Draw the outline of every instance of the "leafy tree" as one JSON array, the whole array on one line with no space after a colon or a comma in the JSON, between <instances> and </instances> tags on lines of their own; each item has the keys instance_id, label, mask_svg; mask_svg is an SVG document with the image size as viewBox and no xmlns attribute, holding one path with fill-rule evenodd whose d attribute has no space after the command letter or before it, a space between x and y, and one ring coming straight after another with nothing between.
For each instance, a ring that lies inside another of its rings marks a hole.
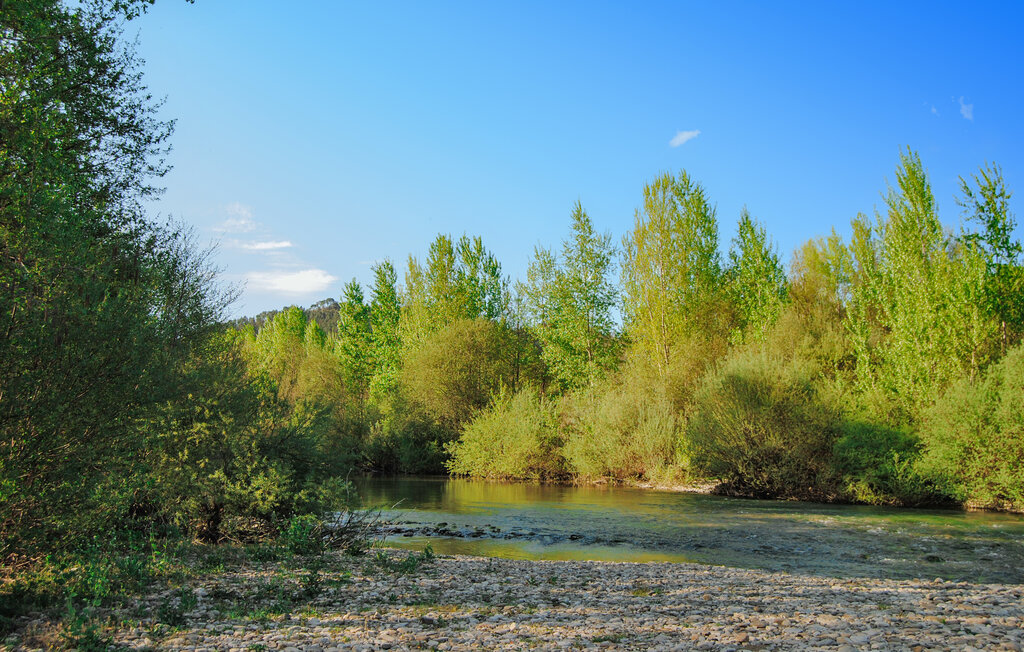
<instances>
[{"instance_id":1,"label":"leafy tree","mask_svg":"<svg viewBox=\"0 0 1024 652\"><path fill-rule=\"evenodd\" d=\"M962 373L975 377L991 354L997 330L985 303L986 260L980 246L968 240L958 241L947 237L939 221L932 191L919 157L910 151L901 155L896 187L890 189L886 198L887 214L872 227L864 217L855 221L852 251L856 262L850 318L861 388L879 387L897 403L897 419L912 420L919 410Z\"/></svg>"},{"instance_id":2,"label":"leafy tree","mask_svg":"<svg viewBox=\"0 0 1024 652\"><path fill-rule=\"evenodd\" d=\"M462 316L468 318L479 317L493 321L498 321L506 317L509 298L508 281L502 277L500 264L491 252L486 249L480 237L469 238L465 235L457 242L457 249L459 264L457 275L459 292L463 300Z\"/></svg>"},{"instance_id":3,"label":"leafy tree","mask_svg":"<svg viewBox=\"0 0 1024 652\"><path fill-rule=\"evenodd\" d=\"M386 260L373 266L374 282L370 307L370 326L374 364L374 373L371 383L371 393L379 397L394 391L400 366L401 345L400 332L401 307L396 287L397 275L394 267L390 261Z\"/></svg>"},{"instance_id":4,"label":"leafy tree","mask_svg":"<svg viewBox=\"0 0 1024 652\"><path fill-rule=\"evenodd\" d=\"M1008 204L1012 194L1006 189L1000 167L993 165L984 167L973 178L976 189L961 177L961 198L957 201L963 209L966 218L982 227L982 232L964 234L964 240L981 248L985 255L987 266L985 290L990 312L999 320L1002 349L1004 353L1010 339L1019 337L1024 329L1024 251L1019 241L1012 239L1016 224Z\"/></svg>"},{"instance_id":5,"label":"leafy tree","mask_svg":"<svg viewBox=\"0 0 1024 652\"><path fill-rule=\"evenodd\" d=\"M609 279L613 271L615 251L609 234L597 234L589 217L577 201L571 217L572 236L563 242L562 264L558 265L552 254L538 247L528 275L533 280L526 291L535 317L547 316L533 327L543 345L542 356L564 388L591 386L618 362L618 343L615 336L612 309L617 301L618 291Z\"/></svg>"},{"instance_id":6,"label":"leafy tree","mask_svg":"<svg viewBox=\"0 0 1024 652\"><path fill-rule=\"evenodd\" d=\"M501 387L508 384L511 371L503 350L505 343L503 329L491 322L479 318L458 320L436 332L420 347L409 356L402 371L403 386L409 397L434 419L451 433L457 433L476 411L485 407L494 393Z\"/></svg>"},{"instance_id":7,"label":"leafy tree","mask_svg":"<svg viewBox=\"0 0 1024 652\"><path fill-rule=\"evenodd\" d=\"M728 273L733 300L738 310L739 326L733 339L762 341L778 317L786 298L786 278L778 256L774 251L763 226L753 220L745 208L741 214L737 235L729 254L730 263Z\"/></svg>"},{"instance_id":8,"label":"leafy tree","mask_svg":"<svg viewBox=\"0 0 1024 652\"><path fill-rule=\"evenodd\" d=\"M149 223L141 207L166 169L163 159L172 124L157 119L157 107L143 86L136 56L121 46L119 24L144 9L146 2L90 2L69 4L51 0L0 3L0 226L0 539L5 547L59 546L88 532L96 523L115 522L129 510L142 469L129 468L134 451L145 449L151 433L142 425L158 404L177 394L179 361L209 336L224 304L210 281L214 272L183 230Z\"/></svg>"},{"instance_id":9,"label":"leafy tree","mask_svg":"<svg viewBox=\"0 0 1024 652\"><path fill-rule=\"evenodd\" d=\"M504 318L508 302L508 282L501 275L501 267L495 257L484 246L481 239L463 236L456 244L449 235L439 234L431 244L425 266L421 266L415 258L410 257L406 279L403 326L404 338L410 345L423 341L429 334L460 319L482 318L496 320Z\"/></svg>"},{"instance_id":10,"label":"leafy tree","mask_svg":"<svg viewBox=\"0 0 1024 652\"><path fill-rule=\"evenodd\" d=\"M354 279L343 287L342 301L339 308L339 323L338 336L335 342L335 350L344 371L347 383L353 393L364 400L368 395L371 378L374 372L373 337L371 326L371 308L365 304L361 286Z\"/></svg>"},{"instance_id":11,"label":"leafy tree","mask_svg":"<svg viewBox=\"0 0 1024 652\"><path fill-rule=\"evenodd\" d=\"M682 171L677 180L665 173L644 187L644 206L636 211L634 231L623 239L623 265L624 305L627 327L635 346L647 356L664 376L672 361L673 347L683 335L705 327L703 318L716 295L721 275L718 247L718 231L714 208L708 203L703 188Z\"/></svg>"}]
</instances>

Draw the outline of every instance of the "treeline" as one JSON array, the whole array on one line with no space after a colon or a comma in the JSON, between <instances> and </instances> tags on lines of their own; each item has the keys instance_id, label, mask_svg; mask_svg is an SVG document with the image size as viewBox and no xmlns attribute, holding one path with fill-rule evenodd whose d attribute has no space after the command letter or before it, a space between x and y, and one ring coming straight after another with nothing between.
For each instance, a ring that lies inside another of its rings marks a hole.
<instances>
[{"instance_id":1,"label":"treeline","mask_svg":"<svg viewBox=\"0 0 1024 652\"><path fill-rule=\"evenodd\" d=\"M903 152L881 214L854 217L848 243L834 232L801 245L786 268L764 228L744 209L726 256L719 251L719 217L701 185L686 173L660 175L645 187L632 230L617 248L610 235L597 233L581 204L573 208L568 236L558 251L537 247L525 280L512 284L479 238L438 236L423 263L410 257L401 286L392 262L378 263L367 295L354 280L343 290L337 330L326 331L296 307L276 315L258 331L246 327L243 337L250 365L276 380L292 406L330 411L329 426L353 465L364 470L571 481L638 480L668 483L714 478L735 494L894 504L968 503L993 507L1024 508L1024 273L1009 198L998 167L990 166L962 182L959 204L966 222L957 233L942 226L923 164L915 152Z\"/></svg>"}]
</instances>

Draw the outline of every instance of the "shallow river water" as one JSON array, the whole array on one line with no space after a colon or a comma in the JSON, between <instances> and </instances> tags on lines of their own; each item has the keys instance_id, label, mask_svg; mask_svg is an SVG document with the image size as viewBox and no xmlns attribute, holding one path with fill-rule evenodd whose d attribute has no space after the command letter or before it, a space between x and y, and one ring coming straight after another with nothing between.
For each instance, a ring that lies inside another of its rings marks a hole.
<instances>
[{"instance_id":1,"label":"shallow river water","mask_svg":"<svg viewBox=\"0 0 1024 652\"><path fill-rule=\"evenodd\" d=\"M1024 583L1024 516L995 513L905 509L756 500L605 486L562 486L436 478L363 478L356 482L365 505L385 507L387 545L416 549L430 545L435 552L524 559L578 559L616 561L678 561L845 577L932 578L973 582Z\"/></svg>"}]
</instances>

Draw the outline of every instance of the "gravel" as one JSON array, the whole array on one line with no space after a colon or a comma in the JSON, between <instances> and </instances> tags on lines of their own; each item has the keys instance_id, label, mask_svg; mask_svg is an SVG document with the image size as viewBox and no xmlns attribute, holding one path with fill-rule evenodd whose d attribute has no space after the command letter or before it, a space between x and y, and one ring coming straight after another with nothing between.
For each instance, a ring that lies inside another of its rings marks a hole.
<instances>
[{"instance_id":1,"label":"gravel","mask_svg":"<svg viewBox=\"0 0 1024 652\"><path fill-rule=\"evenodd\" d=\"M113 620L112 645L123 649L332 651L434 649L441 650L583 649L600 650L913 650L941 649L1024 650L1024 586L1013 584L976 584L931 580L894 580L871 578L834 578L690 564L565 561L528 561L452 556L402 563L410 553L388 549L382 557L333 557L319 574L282 562L250 565L197 579L184 587L166 588L140 599L125 612L145 615L134 621L123 613ZM7 648L31 649L27 639L8 639Z\"/></svg>"}]
</instances>

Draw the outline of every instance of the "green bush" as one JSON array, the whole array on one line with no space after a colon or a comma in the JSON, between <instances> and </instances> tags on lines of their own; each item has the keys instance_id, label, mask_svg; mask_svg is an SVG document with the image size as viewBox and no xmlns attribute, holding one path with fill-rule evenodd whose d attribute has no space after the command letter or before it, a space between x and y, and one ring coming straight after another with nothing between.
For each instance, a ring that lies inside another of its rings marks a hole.
<instances>
[{"instance_id":1,"label":"green bush","mask_svg":"<svg viewBox=\"0 0 1024 652\"><path fill-rule=\"evenodd\" d=\"M503 391L499 393L490 407L480 412L466 427L460 439L446 447L451 459L445 464L452 474L489 478L526 478L541 479L565 476L565 466L561 454L561 444L556 411L549 401L532 390L526 389L513 394Z\"/></svg>"},{"instance_id":2,"label":"green bush","mask_svg":"<svg viewBox=\"0 0 1024 652\"><path fill-rule=\"evenodd\" d=\"M840 425L840 413L822 401L814 382L817 372L816 365L800 360L787 361L760 350L740 349L728 357L716 371L707 376L695 395L695 410L686 427L683 445L694 471L709 477L724 480L734 492L757 497L793 497L822 500L835 498L837 482L832 467L832 447Z\"/></svg>"},{"instance_id":3,"label":"green bush","mask_svg":"<svg viewBox=\"0 0 1024 652\"><path fill-rule=\"evenodd\" d=\"M1024 508L1024 346L1018 346L1007 353L1003 360L989 368L982 381L972 383L966 378L954 384L935 405L925 412L920 433L923 446L923 454L917 465L918 472L935 483L957 499L976 506L1019 509Z\"/></svg>"},{"instance_id":4,"label":"green bush","mask_svg":"<svg viewBox=\"0 0 1024 652\"><path fill-rule=\"evenodd\" d=\"M570 398L569 403L564 454L572 472L586 479L600 478L666 480L677 471L676 448L679 437L678 416L668 395L667 383L638 364L630 364L594 391L577 393Z\"/></svg>"},{"instance_id":5,"label":"green bush","mask_svg":"<svg viewBox=\"0 0 1024 652\"><path fill-rule=\"evenodd\" d=\"M913 505L941 504L949 501L932 484L918 474L915 467L920 453L919 439L908 430L888 426L875 419L845 418L840 427L840 433L833 450L836 469L843 479L843 487L848 500L872 504Z\"/></svg>"}]
</instances>

